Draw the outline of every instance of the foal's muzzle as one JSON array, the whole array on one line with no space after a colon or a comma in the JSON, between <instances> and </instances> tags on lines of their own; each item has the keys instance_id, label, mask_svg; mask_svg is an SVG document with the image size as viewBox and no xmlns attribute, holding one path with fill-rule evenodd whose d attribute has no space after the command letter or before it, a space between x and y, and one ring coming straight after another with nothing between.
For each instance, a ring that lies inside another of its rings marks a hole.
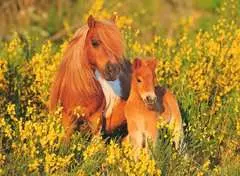
<instances>
[{"instance_id":1,"label":"foal's muzzle","mask_svg":"<svg viewBox=\"0 0 240 176\"><path fill-rule=\"evenodd\" d=\"M144 100L145 104L151 109L153 109L157 103L157 97L155 96L151 96L150 95L146 96L146 98Z\"/></svg>"},{"instance_id":2,"label":"foal's muzzle","mask_svg":"<svg viewBox=\"0 0 240 176\"><path fill-rule=\"evenodd\" d=\"M104 78L108 81L112 81L116 80L118 75L120 72L120 64L113 64L109 62L108 62L105 67L104 74Z\"/></svg>"}]
</instances>

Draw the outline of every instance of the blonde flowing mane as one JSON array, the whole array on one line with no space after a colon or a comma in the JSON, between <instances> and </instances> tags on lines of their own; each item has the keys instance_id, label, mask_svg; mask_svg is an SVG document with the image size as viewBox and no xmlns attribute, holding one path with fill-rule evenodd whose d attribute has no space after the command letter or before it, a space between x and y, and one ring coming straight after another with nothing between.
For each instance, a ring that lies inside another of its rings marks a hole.
<instances>
[{"instance_id":1,"label":"blonde flowing mane","mask_svg":"<svg viewBox=\"0 0 240 176\"><path fill-rule=\"evenodd\" d=\"M95 78L94 72L88 62L86 51L86 39L89 29L89 28L86 24L76 32L67 49L64 55L54 82L53 81L52 88L50 98L50 110L53 110L59 102L60 102L64 109L70 109L76 106L83 105L87 105L95 98L96 100L103 101L103 95L102 90L99 83ZM103 44L107 51L120 58L123 52L123 46L122 42L121 35L116 25L107 21L98 21L98 27L97 32Z\"/></svg>"}]
</instances>

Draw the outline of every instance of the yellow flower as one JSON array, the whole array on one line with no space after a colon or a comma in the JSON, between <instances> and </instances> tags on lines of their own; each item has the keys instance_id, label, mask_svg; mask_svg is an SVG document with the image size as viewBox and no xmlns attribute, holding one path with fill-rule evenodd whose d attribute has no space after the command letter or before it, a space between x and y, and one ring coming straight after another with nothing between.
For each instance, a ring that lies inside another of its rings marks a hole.
<instances>
[{"instance_id":1,"label":"yellow flower","mask_svg":"<svg viewBox=\"0 0 240 176\"><path fill-rule=\"evenodd\" d=\"M116 23L119 28L123 28L124 26L128 26L132 25L133 21L132 18L125 16L119 16L117 19ZM139 31L138 32L137 30L135 35L138 35Z\"/></svg>"},{"instance_id":2,"label":"yellow flower","mask_svg":"<svg viewBox=\"0 0 240 176\"><path fill-rule=\"evenodd\" d=\"M238 118L237 121L236 125L237 135L240 136L240 118Z\"/></svg>"},{"instance_id":3,"label":"yellow flower","mask_svg":"<svg viewBox=\"0 0 240 176\"><path fill-rule=\"evenodd\" d=\"M4 154L0 153L0 166L3 166L6 159L6 156Z\"/></svg>"},{"instance_id":4,"label":"yellow flower","mask_svg":"<svg viewBox=\"0 0 240 176\"><path fill-rule=\"evenodd\" d=\"M106 160L108 164L114 164L120 159L121 155L121 151L118 145L112 141L111 141L109 146L107 146L107 156Z\"/></svg>"},{"instance_id":5,"label":"yellow flower","mask_svg":"<svg viewBox=\"0 0 240 176\"><path fill-rule=\"evenodd\" d=\"M7 71L7 61L1 58L0 59L0 90L3 89L1 90L5 90L7 85L5 84L7 84L7 80L5 78L5 74Z\"/></svg>"},{"instance_id":6,"label":"yellow flower","mask_svg":"<svg viewBox=\"0 0 240 176\"><path fill-rule=\"evenodd\" d=\"M30 173L31 172L38 171L39 163L41 161L35 160L33 162L28 165L28 169Z\"/></svg>"},{"instance_id":7,"label":"yellow flower","mask_svg":"<svg viewBox=\"0 0 240 176\"><path fill-rule=\"evenodd\" d=\"M6 46L6 50L11 58L13 58L17 56L18 49L21 48L21 42L17 34L18 33L15 33L13 39L7 44L6 44L5 48Z\"/></svg>"},{"instance_id":8,"label":"yellow flower","mask_svg":"<svg viewBox=\"0 0 240 176\"><path fill-rule=\"evenodd\" d=\"M104 144L100 137L94 137L92 140L91 144L90 144L84 152L83 155L84 160L86 160L92 157L97 153L103 150L104 148Z\"/></svg>"}]
</instances>

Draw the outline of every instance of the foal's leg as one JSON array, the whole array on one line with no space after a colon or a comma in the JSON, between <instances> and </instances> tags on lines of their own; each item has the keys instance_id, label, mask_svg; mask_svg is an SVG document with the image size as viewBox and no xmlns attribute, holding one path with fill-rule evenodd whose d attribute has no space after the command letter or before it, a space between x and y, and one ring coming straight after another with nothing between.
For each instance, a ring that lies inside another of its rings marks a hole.
<instances>
[{"instance_id":1,"label":"foal's leg","mask_svg":"<svg viewBox=\"0 0 240 176\"><path fill-rule=\"evenodd\" d=\"M139 131L132 132L130 135L130 140L133 145L137 148L144 148L142 147L146 144L145 143L144 139L143 134L142 132L138 130Z\"/></svg>"},{"instance_id":2,"label":"foal's leg","mask_svg":"<svg viewBox=\"0 0 240 176\"><path fill-rule=\"evenodd\" d=\"M129 138L131 143L133 146L135 150L134 156L135 160L139 160L138 159L140 152L140 150L145 147L146 143L145 137L143 132L139 130L132 132L129 134Z\"/></svg>"}]
</instances>

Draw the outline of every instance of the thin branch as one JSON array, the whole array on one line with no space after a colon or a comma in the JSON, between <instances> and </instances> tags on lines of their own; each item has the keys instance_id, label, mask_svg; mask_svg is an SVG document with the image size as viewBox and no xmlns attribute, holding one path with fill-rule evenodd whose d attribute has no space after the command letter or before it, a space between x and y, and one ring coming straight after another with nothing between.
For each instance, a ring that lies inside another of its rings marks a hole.
<instances>
[{"instance_id":1,"label":"thin branch","mask_svg":"<svg viewBox=\"0 0 240 176\"><path fill-rule=\"evenodd\" d=\"M61 30L56 33L48 38L48 40L52 41L56 41L61 39L67 35L67 31L64 29L62 30ZM72 26L70 30L73 31L74 31L82 25L80 24L76 24Z\"/></svg>"}]
</instances>

